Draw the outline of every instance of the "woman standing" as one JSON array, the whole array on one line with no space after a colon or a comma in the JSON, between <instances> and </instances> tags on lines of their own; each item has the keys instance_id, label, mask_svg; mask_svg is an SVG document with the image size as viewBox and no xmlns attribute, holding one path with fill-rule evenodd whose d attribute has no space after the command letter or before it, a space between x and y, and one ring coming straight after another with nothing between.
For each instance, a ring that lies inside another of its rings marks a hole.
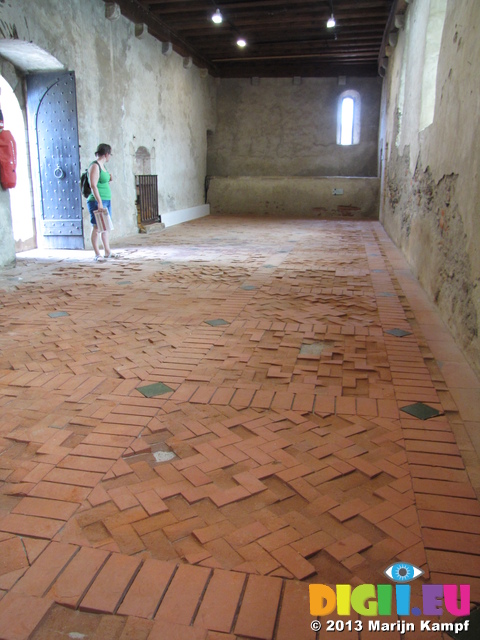
<instances>
[{"instance_id":1,"label":"woman standing","mask_svg":"<svg viewBox=\"0 0 480 640\"><path fill-rule=\"evenodd\" d=\"M110 183L112 179L111 175L105 168L105 163L111 158L111 146L104 143L99 144L95 153L96 159L89 167L89 181L92 192L87 200L87 204L90 215L92 227L91 241L95 254L95 261L103 261L108 258L117 257L112 254L109 243L109 231L99 231L97 227L95 216L95 211L107 211L111 217L111 194ZM102 257L100 251L100 238L103 245L105 256Z\"/></svg>"}]
</instances>

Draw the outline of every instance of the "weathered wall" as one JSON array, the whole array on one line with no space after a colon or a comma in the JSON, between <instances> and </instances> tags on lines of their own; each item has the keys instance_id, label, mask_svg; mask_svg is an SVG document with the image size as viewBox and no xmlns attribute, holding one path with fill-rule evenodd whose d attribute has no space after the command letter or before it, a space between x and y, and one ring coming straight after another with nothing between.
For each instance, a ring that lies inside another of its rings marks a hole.
<instances>
[{"instance_id":1,"label":"weathered wall","mask_svg":"<svg viewBox=\"0 0 480 640\"><path fill-rule=\"evenodd\" d=\"M213 214L247 215L256 214L309 218L336 219L340 218L353 219L378 219L378 209L380 180L376 178L316 177L232 177L216 177L209 179L208 200Z\"/></svg>"},{"instance_id":2,"label":"weathered wall","mask_svg":"<svg viewBox=\"0 0 480 640\"><path fill-rule=\"evenodd\" d=\"M337 78L301 78L301 84L294 84L292 78L261 78L256 85L248 79L223 79L218 83L217 100L217 125L214 133L209 134L208 157L208 175L219 176L377 176L378 129L381 88L381 78L347 78L347 85L339 85ZM337 108L339 95L348 88L358 91L361 97L361 136L359 144L346 147L336 144L337 128Z\"/></svg>"},{"instance_id":3,"label":"weathered wall","mask_svg":"<svg viewBox=\"0 0 480 640\"><path fill-rule=\"evenodd\" d=\"M12 229L12 222L10 210L10 198L8 192L0 188L0 266L9 266L15 264L15 246Z\"/></svg>"},{"instance_id":4,"label":"weathered wall","mask_svg":"<svg viewBox=\"0 0 480 640\"><path fill-rule=\"evenodd\" d=\"M383 99L381 144L386 162L382 173L383 193L380 218L388 233L404 253L422 285L437 305L444 320L476 371L480 373L479 317L480 313L480 231L479 216L480 188L479 174L480 154L480 107L478 85L478 62L480 58L480 3L476 0L444 0L446 10L442 33L440 25L443 21L441 0L417 0L408 7L405 28L400 31L398 42L388 65ZM431 62L432 46L431 35L440 29L441 34L436 81Z\"/></svg>"},{"instance_id":5,"label":"weathered wall","mask_svg":"<svg viewBox=\"0 0 480 640\"><path fill-rule=\"evenodd\" d=\"M11 266L15 264L15 244L12 227L12 219L10 203L10 191L0 187L0 266ZM15 89L17 94L21 93L21 85L17 80L15 70L11 64L5 61L2 64L0 60L0 73L10 84Z\"/></svg>"},{"instance_id":6,"label":"weathered wall","mask_svg":"<svg viewBox=\"0 0 480 640\"><path fill-rule=\"evenodd\" d=\"M302 78L299 84L291 78L260 78L256 84L249 79L223 79L218 82L216 131L209 132L207 170L211 180L207 198L213 213L268 214L330 218L335 217L378 218L379 207L377 173L378 132L381 85L380 78L348 78L346 84L340 85L337 78ZM361 100L360 143L349 146L337 145L337 118L339 97L346 90L358 90ZM333 190L339 186L338 176L342 177L343 195L334 197ZM365 181L355 178L348 184L346 176L371 177Z\"/></svg>"},{"instance_id":7,"label":"weathered wall","mask_svg":"<svg viewBox=\"0 0 480 640\"><path fill-rule=\"evenodd\" d=\"M17 0L0 4L0 16L3 37L14 35L20 39L34 43L55 57L76 75L79 134L82 166L86 166L91 160L98 142L106 142L112 145L113 153L109 166L114 178L112 186L115 223L114 237L119 238L136 231L135 153L139 147L145 147L151 155L151 171L158 174L159 201L160 211L183 210L203 204L206 166L207 131L215 126L215 84L211 77L203 75L195 66L184 68L182 58L175 53L169 56L162 55L162 44L148 34L142 39L136 38L134 25L122 16L113 22L105 18L105 3L101 0L44 0L38 2ZM84 217L87 246L90 227L85 207ZM6 260L0 253L0 264ZM0 218L8 217L4 210Z\"/></svg>"}]
</instances>

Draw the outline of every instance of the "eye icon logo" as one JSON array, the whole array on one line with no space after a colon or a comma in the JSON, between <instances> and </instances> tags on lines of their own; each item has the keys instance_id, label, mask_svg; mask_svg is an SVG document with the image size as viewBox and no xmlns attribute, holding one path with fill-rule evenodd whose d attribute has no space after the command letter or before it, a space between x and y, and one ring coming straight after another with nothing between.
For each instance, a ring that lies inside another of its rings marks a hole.
<instances>
[{"instance_id":1,"label":"eye icon logo","mask_svg":"<svg viewBox=\"0 0 480 640\"><path fill-rule=\"evenodd\" d=\"M407 563L394 563L387 568L384 572L384 575L394 582L401 583L408 583L423 575L424 571L414 565Z\"/></svg>"}]
</instances>

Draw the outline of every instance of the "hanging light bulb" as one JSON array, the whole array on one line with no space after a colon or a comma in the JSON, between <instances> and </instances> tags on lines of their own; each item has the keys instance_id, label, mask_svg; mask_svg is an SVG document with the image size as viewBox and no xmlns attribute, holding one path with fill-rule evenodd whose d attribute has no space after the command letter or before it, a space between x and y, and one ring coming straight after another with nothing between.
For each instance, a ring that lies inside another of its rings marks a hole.
<instances>
[{"instance_id":1,"label":"hanging light bulb","mask_svg":"<svg viewBox=\"0 0 480 640\"><path fill-rule=\"evenodd\" d=\"M327 28L331 28L335 27L336 22L334 17L333 12L327 22Z\"/></svg>"},{"instance_id":2,"label":"hanging light bulb","mask_svg":"<svg viewBox=\"0 0 480 640\"><path fill-rule=\"evenodd\" d=\"M237 40L237 44L240 48L244 48L245 47L247 43L245 39L241 37L240 36Z\"/></svg>"},{"instance_id":3,"label":"hanging light bulb","mask_svg":"<svg viewBox=\"0 0 480 640\"><path fill-rule=\"evenodd\" d=\"M212 20L215 24L219 24L222 23L223 19L223 17L221 13L219 8L217 8L211 18Z\"/></svg>"}]
</instances>

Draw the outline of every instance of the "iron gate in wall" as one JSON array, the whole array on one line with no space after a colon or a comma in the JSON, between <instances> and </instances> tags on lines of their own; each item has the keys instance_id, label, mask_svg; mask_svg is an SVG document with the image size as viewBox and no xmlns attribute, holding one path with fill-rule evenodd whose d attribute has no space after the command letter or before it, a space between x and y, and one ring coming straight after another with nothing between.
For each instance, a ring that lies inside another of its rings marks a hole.
<instances>
[{"instance_id":1,"label":"iron gate in wall","mask_svg":"<svg viewBox=\"0 0 480 640\"><path fill-rule=\"evenodd\" d=\"M143 225L147 225L159 222L158 191L158 186L157 175L135 175L136 183L137 210L139 217L139 223Z\"/></svg>"}]
</instances>

